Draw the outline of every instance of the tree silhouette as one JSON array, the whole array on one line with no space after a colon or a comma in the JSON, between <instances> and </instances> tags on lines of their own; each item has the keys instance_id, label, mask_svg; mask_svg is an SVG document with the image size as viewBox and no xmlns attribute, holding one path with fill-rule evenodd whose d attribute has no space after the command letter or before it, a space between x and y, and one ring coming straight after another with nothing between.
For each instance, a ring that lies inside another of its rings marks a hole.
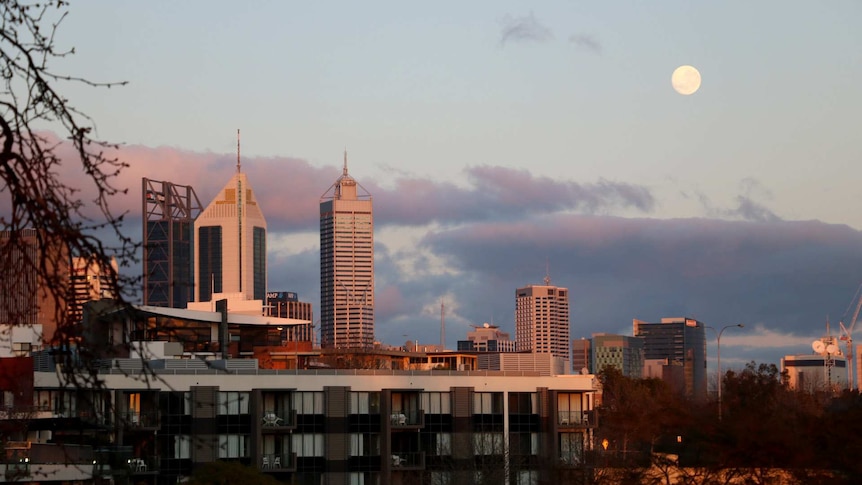
<instances>
[{"instance_id":1,"label":"tree silhouette","mask_svg":"<svg viewBox=\"0 0 862 485\"><path fill-rule=\"evenodd\" d=\"M0 159L0 267L9 277L0 278L0 292L18 304L5 304L1 323L8 332L9 326L32 324L32 312L52 312L57 330L45 335L46 344L54 348L69 349L81 340L80 324L70 311L70 257L82 257L101 268L107 276L108 292L122 304L133 294L135 278L119 275L110 262L115 257L121 268L135 261L137 244L122 233L123 214L116 214L109 209L112 197L126 191L115 185L117 175L127 165L105 153L116 146L94 138L95 125L87 115L78 110L61 90L71 84L81 84L95 88L108 88L126 83L101 83L53 71L52 62L74 54L74 49L62 49L56 45L56 34L67 13L68 2L61 0L34 2L7 0L0 7ZM69 379L81 379L95 373L81 372L77 365L67 365ZM83 353L66 363L87 364L87 354Z\"/></svg>"}]
</instances>

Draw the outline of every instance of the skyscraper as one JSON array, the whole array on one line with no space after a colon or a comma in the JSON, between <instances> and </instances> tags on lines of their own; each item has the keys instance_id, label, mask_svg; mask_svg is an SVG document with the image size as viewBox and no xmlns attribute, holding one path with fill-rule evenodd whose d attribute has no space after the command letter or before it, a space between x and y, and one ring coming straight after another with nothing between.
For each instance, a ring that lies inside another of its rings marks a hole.
<instances>
[{"instance_id":1,"label":"skyscraper","mask_svg":"<svg viewBox=\"0 0 862 485\"><path fill-rule=\"evenodd\" d=\"M643 350L645 362L663 361L662 378L681 391L689 398L704 399L707 394L705 325L695 319L681 317L677 318L662 318L660 323L650 323L634 319L633 324L634 336L644 338Z\"/></svg>"},{"instance_id":2,"label":"skyscraper","mask_svg":"<svg viewBox=\"0 0 862 485\"><path fill-rule=\"evenodd\" d=\"M238 142L237 171L216 197L196 219L194 223L195 244L194 265L196 302L211 302L214 293L221 294L241 300L266 300L266 222L245 174L241 172Z\"/></svg>"},{"instance_id":3,"label":"skyscraper","mask_svg":"<svg viewBox=\"0 0 862 485\"><path fill-rule=\"evenodd\" d=\"M321 346L326 347L370 347L374 341L374 250L372 197L359 183L348 174L346 151L342 176L322 195L320 203L320 222Z\"/></svg>"},{"instance_id":4,"label":"skyscraper","mask_svg":"<svg viewBox=\"0 0 862 485\"><path fill-rule=\"evenodd\" d=\"M195 218L201 213L202 207L192 187L142 178L143 238L143 300L145 305L178 308L185 308L188 302L195 300L194 290L193 255L193 226Z\"/></svg>"},{"instance_id":5,"label":"skyscraper","mask_svg":"<svg viewBox=\"0 0 862 485\"><path fill-rule=\"evenodd\" d=\"M569 312L568 289L550 285L550 278L546 277L543 285L530 285L516 290L516 309L515 314L516 336L516 351L531 351L535 353L550 353L554 356L569 360Z\"/></svg>"}]
</instances>

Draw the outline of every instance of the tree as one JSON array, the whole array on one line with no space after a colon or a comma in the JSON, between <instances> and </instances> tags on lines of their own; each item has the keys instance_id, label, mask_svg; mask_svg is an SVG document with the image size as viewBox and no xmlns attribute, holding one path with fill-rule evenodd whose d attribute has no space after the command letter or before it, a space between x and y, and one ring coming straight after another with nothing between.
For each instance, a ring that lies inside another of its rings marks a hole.
<instances>
[{"instance_id":1,"label":"tree","mask_svg":"<svg viewBox=\"0 0 862 485\"><path fill-rule=\"evenodd\" d=\"M4 0L0 5L0 160L0 268L17 278L0 277L0 291L3 295L20 294L23 277L38 280L44 294L28 296L48 301L55 315L56 329L48 344L55 348L68 348L81 339L80 325L69 312L70 287L68 270L70 256L83 257L102 268L108 275L109 290L122 305L134 291L134 278L120 275L111 265L114 257L122 268L135 261L137 244L122 232L123 214L114 214L109 207L112 197L126 191L115 186L116 177L126 164L105 154L115 146L94 138L94 121L76 108L62 93L62 88L70 84L81 84L95 88L108 88L126 83L101 83L53 71L52 62L74 54L74 49L61 49L55 42L57 31L67 14L68 3L63 0L38 1ZM7 311L1 323L16 325L29 323L27 312L32 312L32 305L15 306L5 305ZM71 366L68 379L90 379L94 372L80 372L79 366ZM80 173L74 183L64 173ZM35 244L24 242L25 234L35 239ZM36 247L35 251L23 250L28 244ZM88 363L85 356L74 363Z\"/></svg>"}]
</instances>

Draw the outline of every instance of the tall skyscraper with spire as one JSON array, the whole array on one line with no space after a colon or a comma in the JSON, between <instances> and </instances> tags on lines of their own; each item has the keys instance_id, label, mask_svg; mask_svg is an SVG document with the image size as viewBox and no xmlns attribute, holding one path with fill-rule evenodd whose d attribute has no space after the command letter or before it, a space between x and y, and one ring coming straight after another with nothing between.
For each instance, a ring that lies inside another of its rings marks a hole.
<instances>
[{"instance_id":1,"label":"tall skyscraper with spire","mask_svg":"<svg viewBox=\"0 0 862 485\"><path fill-rule=\"evenodd\" d=\"M223 294L230 299L249 300L264 300L266 295L266 222L245 174L241 172L238 130L236 173L194 222L195 246L194 266L196 302L207 302L213 300L213 294Z\"/></svg>"},{"instance_id":2,"label":"tall skyscraper with spire","mask_svg":"<svg viewBox=\"0 0 862 485\"><path fill-rule=\"evenodd\" d=\"M320 216L321 346L329 348L366 348L374 344L374 250L372 197L359 183L348 174L347 155L345 151L342 176L322 195L320 203Z\"/></svg>"}]
</instances>

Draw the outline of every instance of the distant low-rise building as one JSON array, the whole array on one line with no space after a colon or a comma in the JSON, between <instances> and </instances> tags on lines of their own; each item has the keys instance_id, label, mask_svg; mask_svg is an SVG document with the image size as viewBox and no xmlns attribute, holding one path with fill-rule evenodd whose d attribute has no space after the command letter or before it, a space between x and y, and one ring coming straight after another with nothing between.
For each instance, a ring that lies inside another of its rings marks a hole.
<instances>
[{"instance_id":1,"label":"distant low-rise building","mask_svg":"<svg viewBox=\"0 0 862 485\"><path fill-rule=\"evenodd\" d=\"M511 340L509 333L501 330L498 326L485 323L481 326L474 326L474 330L467 333L467 340L459 340L456 348L460 351L491 352L515 352L515 341Z\"/></svg>"}]
</instances>

